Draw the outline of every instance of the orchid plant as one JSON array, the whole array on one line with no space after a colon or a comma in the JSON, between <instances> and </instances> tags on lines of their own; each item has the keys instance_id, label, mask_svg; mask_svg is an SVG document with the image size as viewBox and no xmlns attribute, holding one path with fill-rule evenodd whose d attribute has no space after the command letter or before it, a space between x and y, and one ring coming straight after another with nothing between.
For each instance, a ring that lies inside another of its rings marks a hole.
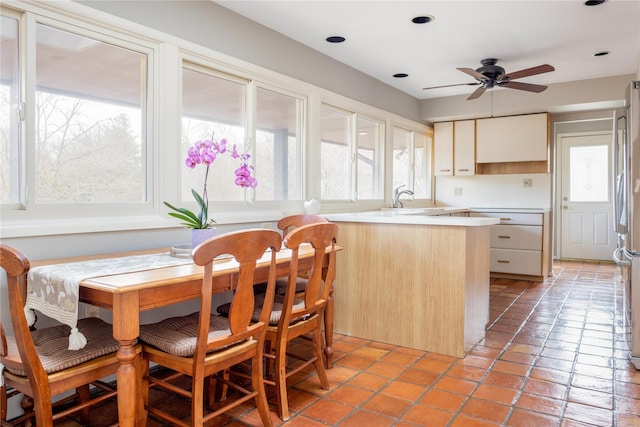
<instances>
[{"instance_id":1,"label":"orchid plant","mask_svg":"<svg viewBox=\"0 0 640 427\"><path fill-rule=\"evenodd\" d=\"M185 208L179 208L167 202L163 203L174 212L169 212L169 215L182 221L182 224L189 228L196 229L202 229L209 228L215 221L209 218L207 187L207 180L210 167L218 156L229 153L231 157L240 161L240 165L235 171L235 184L243 188L255 188L258 184L256 179L253 175L254 170L253 166L248 163L250 157L249 153L239 154L237 150L235 143L230 152L227 149L227 140L224 138L217 143L213 138L210 140L200 140L194 143L188 150L186 161L186 166L193 169L198 165L202 164L206 166L203 189L202 194L199 194L196 190L192 189L192 194L199 208L197 214Z\"/></svg>"}]
</instances>

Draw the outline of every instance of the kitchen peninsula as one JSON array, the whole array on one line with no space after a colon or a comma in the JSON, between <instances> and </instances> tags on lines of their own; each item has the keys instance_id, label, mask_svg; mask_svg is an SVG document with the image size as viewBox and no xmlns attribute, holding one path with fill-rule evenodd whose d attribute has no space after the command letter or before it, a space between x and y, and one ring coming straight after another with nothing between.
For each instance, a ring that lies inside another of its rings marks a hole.
<instances>
[{"instance_id":1,"label":"kitchen peninsula","mask_svg":"<svg viewBox=\"0 0 640 427\"><path fill-rule=\"evenodd\" d=\"M489 316L489 280L490 226L499 223L499 219L478 217L450 216L447 209L419 209L385 210L324 215L329 219L339 223L339 244L346 249L338 254L337 276L335 282L335 331L346 335L459 357L463 357L484 335Z\"/></svg>"}]
</instances>

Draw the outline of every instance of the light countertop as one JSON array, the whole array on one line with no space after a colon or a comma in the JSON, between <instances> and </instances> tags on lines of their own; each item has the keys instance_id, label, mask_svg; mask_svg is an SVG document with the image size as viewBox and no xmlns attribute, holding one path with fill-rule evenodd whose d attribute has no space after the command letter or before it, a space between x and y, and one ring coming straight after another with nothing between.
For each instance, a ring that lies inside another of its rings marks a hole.
<instances>
[{"instance_id":1,"label":"light countertop","mask_svg":"<svg viewBox=\"0 0 640 427\"><path fill-rule=\"evenodd\" d=\"M376 223L430 225L457 226L485 226L499 224L500 218L455 216L448 216L447 214L462 212L468 212L469 208L457 208L440 207L436 208L416 208L384 209L368 211L330 214L323 215L331 221L340 222L353 222Z\"/></svg>"}]
</instances>

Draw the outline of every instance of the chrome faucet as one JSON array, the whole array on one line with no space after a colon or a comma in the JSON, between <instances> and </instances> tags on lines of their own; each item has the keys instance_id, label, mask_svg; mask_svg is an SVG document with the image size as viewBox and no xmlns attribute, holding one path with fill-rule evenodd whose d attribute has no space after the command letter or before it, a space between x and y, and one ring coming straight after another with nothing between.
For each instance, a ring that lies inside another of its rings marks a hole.
<instances>
[{"instance_id":1,"label":"chrome faucet","mask_svg":"<svg viewBox=\"0 0 640 427\"><path fill-rule=\"evenodd\" d=\"M404 206L402 202L398 199L402 194L413 195L414 195L414 192L410 190L404 190L400 191L400 188L404 187L406 185L402 185L395 188L394 193L393 203L392 207L394 208L398 208L398 204L401 209Z\"/></svg>"}]
</instances>

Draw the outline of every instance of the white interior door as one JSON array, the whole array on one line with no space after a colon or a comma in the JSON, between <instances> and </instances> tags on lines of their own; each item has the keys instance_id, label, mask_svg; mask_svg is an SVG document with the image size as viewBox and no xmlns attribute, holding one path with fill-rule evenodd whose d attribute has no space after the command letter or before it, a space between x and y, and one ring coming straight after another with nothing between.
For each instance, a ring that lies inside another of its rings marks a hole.
<instances>
[{"instance_id":1,"label":"white interior door","mask_svg":"<svg viewBox=\"0 0 640 427\"><path fill-rule=\"evenodd\" d=\"M612 140L611 133L601 133L560 135L561 155L561 188L560 192L561 234L560 257L567 258L602 260L611 260L611 255L616 247L616 237L613 229L612 186Z\"/></svg>"}]
</instances>

